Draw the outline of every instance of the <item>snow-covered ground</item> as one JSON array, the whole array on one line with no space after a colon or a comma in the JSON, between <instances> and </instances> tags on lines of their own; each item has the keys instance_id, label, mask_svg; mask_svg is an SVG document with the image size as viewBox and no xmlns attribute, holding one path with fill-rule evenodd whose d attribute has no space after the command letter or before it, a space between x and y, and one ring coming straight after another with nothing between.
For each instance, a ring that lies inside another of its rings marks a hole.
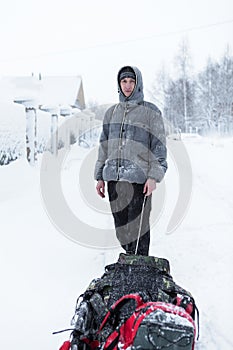
<instances>
[{"instance_id":1,"label":"snow-covered ground","mask_svg":"<svg viewBox=\"0 0 233 350\"><path fill-rule=\"evenodd\" d=\"M1 277L0 300L0 309L1 349L57 349L69 334L52 335L53 331L69 327L69 323L73 315L76 299L86 288L91 280L102 275L105 265L115 262L121 249L117 248L103 250L82 246L65 237L52 223L47 215L41 194L40 177L40 169L42 157L35 167L30 167L23 158L0 168L0 203L1 225L0 264ZM170 219L175 201L179 191L176 167L169 155L169 169L166 176L166 198L163 212L152 230L152 240L150 254L169 259L171 266L171 274L177 283L192 292L200 311L200 340L196 348L200 350L229 350L233 348L232 331L233 305L232 301L233 283L232 278L233 190L232 182L233 176L233 139L199 138L187 137L183 139L191 163L193 178L192 196L188 211L182 222L172 234L166 234L167 225ZM80 166L90 151L73 145L62 167L61 181L64 195L69 206L76 216L80 214L86 223L98 227L113 227L110 213L97 213L84 199L86 193L95 192L94 183L80 193L78 177ZM94 171L90 168L90 177Z\"/></svg>"}]
</instances>

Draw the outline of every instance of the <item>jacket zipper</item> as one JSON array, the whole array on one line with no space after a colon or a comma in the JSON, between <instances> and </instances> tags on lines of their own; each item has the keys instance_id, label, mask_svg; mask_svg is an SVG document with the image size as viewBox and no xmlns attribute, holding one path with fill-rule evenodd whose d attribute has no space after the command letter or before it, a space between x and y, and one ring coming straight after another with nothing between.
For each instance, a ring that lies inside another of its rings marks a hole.
<instances>
[{"instance_id":1,"label":"jacket zipper","mask_svg":"<svg viewBox=\"0 0 233 350\"><path fill-rule=\"evenodd\" d=\"M122 139L123 127L125 123L126 115L128 111L128 105L126 104L124 111L124 113L121 124L120 132L119 137L118 150L118 154L117 171L117 181L119 180L120 164L121 155L122 143Z\"/></svg>"}]
</instances>

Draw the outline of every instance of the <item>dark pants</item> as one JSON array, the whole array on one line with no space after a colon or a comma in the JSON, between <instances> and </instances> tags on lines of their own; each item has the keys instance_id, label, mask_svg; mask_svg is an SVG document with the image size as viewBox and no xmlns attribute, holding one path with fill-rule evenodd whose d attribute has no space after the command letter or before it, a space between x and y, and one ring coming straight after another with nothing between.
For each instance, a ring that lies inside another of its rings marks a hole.
<instances>
[{"instance_id":1,"label":"dark pants","mask_svg":"<svg viewBox=\"0 0 233 350\"><path fill-rule=\"evenodd\" d=\"M109 181L108 184L108 192L111 209L113 215L117 238L125 251L130 254L134 254L137 246L137 241L140 229L140 235L137 252L138 255L148 255L149 251L150 237L150 231L149 220L151 208L151 195L146 197L143 214L142 213L143 202L145 196L143 193L144 184L139 184L120 181L119 182Z\"/></svg>"}]
</instances>

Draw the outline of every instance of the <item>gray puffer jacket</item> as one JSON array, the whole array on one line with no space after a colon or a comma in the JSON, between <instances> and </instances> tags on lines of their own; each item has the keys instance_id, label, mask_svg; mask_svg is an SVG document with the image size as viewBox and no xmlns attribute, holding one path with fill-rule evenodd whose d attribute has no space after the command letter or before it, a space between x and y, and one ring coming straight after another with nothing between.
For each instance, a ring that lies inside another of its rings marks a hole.
<instances>
[{"instance_id":1,"label":"gray puffer jacket","mask_svg":"<svg viewBox=\"0 0 233 350\"><path fill-rule=\"evenodd\" d=\"M101 135L98 155L98 159L95 166L95 179L107 181L127 181L131 183L145 183L148 178L152 178L159 182L162 180L167 169L166 154L167 156L166 145L166 140L163 121L160 110L154 104L144 101L142 76L138 68L130 67L134 70L136 77L136 83L134 91L128 98L122 93L119 82L120 73L123 68L118 72L118 89L120 102L108 109L104 116L103 127Z\"/></svg>"}]
</instances>

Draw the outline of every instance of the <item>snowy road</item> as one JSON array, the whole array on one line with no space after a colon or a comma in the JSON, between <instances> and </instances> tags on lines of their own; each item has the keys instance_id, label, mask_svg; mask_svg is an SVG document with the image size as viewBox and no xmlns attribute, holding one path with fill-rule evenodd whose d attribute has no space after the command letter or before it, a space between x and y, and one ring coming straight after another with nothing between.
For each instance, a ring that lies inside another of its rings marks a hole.
<instances>
[{"instance_id":1,"label":"snowy road","mask_svg":"<svg viewBox=\"0 0 233 350\"><path fill-rule=\"evenodd\" d=\"M40 192L40 168L39 164L34 168L30 168L24 159L0 168L0 183L1 240L0 251L1 286L0 308L1 348L9 348L28 349L33 342L33 350L50 349L58 349L60 344L66 338L65 334L51 336L52 331L68 327L73 313L77 296L84 291L92 278L100 276L105 265L116 260L120 251L118 248L105 251L83 247L69 240L53 226L44 209ZM173 234L167 235L166 229L179 190L176 167L170 159L168 172L166 176L166 199L164 209L158 221L152 230L152 244L149 254L166 258L170 261L172 276L176 282L193 293L200 311L201 333L196 349L201 350L229 350L233 348L233 342L231 338L233 305L231 301L233 289L232 275L233 193L232 179L233 173L232 155L233 151L233 139L223 139L185 138L184 142L191 162L193 177L192 197L189 209L183 221ZM80 159L89 152L74 145L61 171L64 195L73 211L81 212L89 210L80 195L77 184L77 179ZM94 222L98 226L112 224L110 215L106 215L106 223L101 222L102 215L86 211L85 220Z\"/></svg>"}]
</instances>

